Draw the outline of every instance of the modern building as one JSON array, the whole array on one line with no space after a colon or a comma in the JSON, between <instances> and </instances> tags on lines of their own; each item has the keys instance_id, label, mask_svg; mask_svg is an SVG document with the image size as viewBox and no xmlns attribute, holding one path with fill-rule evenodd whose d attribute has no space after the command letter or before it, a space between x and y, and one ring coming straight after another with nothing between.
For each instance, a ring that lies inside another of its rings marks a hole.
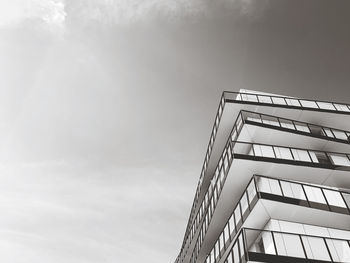
<instances>
[{"instance_id":1,"label":"modern building","mask_svg":"<svg viewBox=\"0 0 350 263\"><path fill-rule=\"evenodd\" d=\"M350 126L350 105L347 104L282 96L252 91L242 90L238 92L224 92L219 105L200 177L183 241L176 263L283 262L350 262Z\"/></svg>"}]
</instances>

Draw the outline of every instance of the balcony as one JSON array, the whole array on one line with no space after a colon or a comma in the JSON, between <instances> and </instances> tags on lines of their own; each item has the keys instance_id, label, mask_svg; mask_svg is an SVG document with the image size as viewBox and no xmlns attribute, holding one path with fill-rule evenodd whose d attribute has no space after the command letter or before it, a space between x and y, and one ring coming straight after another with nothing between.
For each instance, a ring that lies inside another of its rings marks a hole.
<instances>
[{"instance_id":1,"label":"balcony","mask_svg":"<svg viewBox=\"0 0 350 263\"><path fill-rule=\"evenodd\" d=\"M216 242L206 259L206 263L213 263L219 262L229 245L248 218L250 214L254 209L259 200L267 200L317 209L346 215L350 214L349 205L350 207L350 192L346 192L326 187L319 186L285 180L269 178L265 176L255 175L252 178L236 206L231 210L232 212ZM323 213L323 218L326 222L327 217L332 220L335 219L341 221L343 217L334 214L332 215ZM265 202L263 209L270 210L271 206ZM278 205L279 209L283 210L284 206ZM303 214L306 216L309 215L304 210ZM347 227L347 223L339 226ZM253 224L259 225L258 221ZM301 216L296 220L301 220ZM349 222L349 219L343 222ZM288 216L288 219L293 218ZM260 220L264 219L261 216ZM297 211L294 207L293 210ZM303 211L301 208L299 211Z\"/></svg>"},{"instance_id":2,"label":"balcony","mask_svg":"<svg viewBox=\"0 0 350 263\"><path fill-rule=\"evenodd\" d=\"M346 239L332 238L285 232L265 230L245 228L243 228L240 232L236 240L230 250L230 252L225 260L225 263L250 262L294 262L298 263L305 262L350 262L350 241Z\"/></svg>"}]
</instances>

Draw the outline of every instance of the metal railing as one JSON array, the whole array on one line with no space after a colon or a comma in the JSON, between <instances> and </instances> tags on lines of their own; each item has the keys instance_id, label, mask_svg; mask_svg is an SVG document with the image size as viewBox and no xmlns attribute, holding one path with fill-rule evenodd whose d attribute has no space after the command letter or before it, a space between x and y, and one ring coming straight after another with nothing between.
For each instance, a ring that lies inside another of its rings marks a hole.
<instances>
[{"instance_id":1,"label":"metal railing","mask_svg":"<svg viewBox=\"0 0 350 263\"><path fill-rule=\"evenodd\" d=\"M257 160L262 159L274 159L282 161L302 162L304 164L308 163L313 166L325 167L329 168L344 167L350 167L350 154L345 153L329 152L308 149L291 147L272 145L257 143L243 142L237 141L233 141L233 151L234 157L241 158L249 158L253 157Z\"/></svg>"},{"instance_id":2,"label":"metal railing","mask_svg":"<svg viewBox=\"0 0 350 263\"><path fill-rule=\"evenodd\" d=\"M247 103L258 104L273 105L281 107L296 108L304 109L309 110L315 110L331 112L336 112L341 113L350 114L350 105L348 104L316 100L302 99L284 96L250 93L234 92L224 91L224 97L225 101L230 102L238 101Z\"/></svg>"},{"instance_id":3,"label":"metal railing","mask_svg":"<svg viewBox=\"0 0 350 263\"><path fill-rule=\"evenodd\" d=\"M343 130L327 127L289 119L265 114L258 113L247 111L241 111L242 117L245 123L261 125L271 127L276 127L281 129L290 131L301 134L310 135L316 137L323 138L336 141L349 143L350 132Z\"/></svg>"},{"instance_id":4,"label":"metal railing","mask_svg":"<svg viewBox=\"0 0 350 263\"><path fill-rule=\"evenodd\" d=\"M299 258L318 261L316 260L332 262L350 262L350 241L346 239L342 239L336 238L294 233L278 231L264 230L245 228L243 230L242 228L244 253L246 260L258 261L262 259L273 258L278 259L277 257ZM235 250L228 255L225 263L240 262L235 260Z\"/></svg>"}]
</instances>

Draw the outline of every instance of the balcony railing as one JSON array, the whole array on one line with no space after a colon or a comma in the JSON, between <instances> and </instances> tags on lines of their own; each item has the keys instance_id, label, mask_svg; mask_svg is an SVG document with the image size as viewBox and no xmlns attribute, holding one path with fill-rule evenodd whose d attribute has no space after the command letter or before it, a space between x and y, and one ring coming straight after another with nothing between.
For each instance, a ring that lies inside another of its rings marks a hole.
<instances>
[{"instance_id":1,"label":"balcony railing","mask_svg":"<svg viewBox=\"0 0 350 263\"><path fill-rule=\"evenodd\" d=\"M230 242L233 240L254 207L258 199L265 199L313 208L339 213L346 214L350 214L350 192L336 190L332 188L310 184L303 183L280 179L276 179L259 175L253 176L226 223L220 235L206 259L206 263L213 263L219 262L222 257L229 246Z\"/></svg>"},{"instance_id":2,"label":"balcony railing","mask_svg":"<svg viewBox=\"0 0 350 263\"><path fill-rule=\"evenodd\" d=\"M338 129L316 125L284 118L269 115L246 111L241 111L242 117L245 123L257 125L261 126L277 128L283 130L295 133L302 134L334 141L349 143L350 132Z\"/></svg>"},{"instance_id":3,"label":"balcony railing","mask_svg":"<svg viewBox=\"0 0 350 263\"><path fill-rule=\"evenodd\" d=\"M232 92L224 91L224 98L226 102L241 102L245 103L266 105L271 106L271 105L275 106L291 108L298 108L308 110L314 110L332 112L337 113L350 114L350 105L342 103L337 103L326 101L314 100L294 98L285 96L270 95L262 94L247 93L237 92Z\"/></svg>"},{"instance_id":4,"label":"balcony railing","mask_svg":"<svg viewBox=\"0 0 350 263\"><path fill-rule=\"evenodd\" d=\"M192 227L192 225L195 219L195 213L196 209L198 206L198 201L199 195L201 191L203 180L203 179L208 167L209 161L217 132L221 117L224 109L225 103L224 96L222 95L218 109L216 114L214 123L210 137L202 168L202 169L197 187L195 195L190 214L187 225L181 250L182 251L187 241L187 239Z\"/></svg>"},{"instance_id":5,"label":"balcony railing","mask_svg":"<svg viewBox=\"0 0 350 263\"><path fill-rule=\"evenodd\" d=\"M325 237L285 232L264 230L252 229L247 228L242 230L243 238L242 237L245 260L269 262L311 262L317 262L321 261L330 262L350 262L350 245L349 240L343 239ZM237 249L234 249L228 256L225 263L241 262L236 260L235 254Z\"/></svg>"},{"instance_id":6,"label":"balcony railing","mask_svg":"<svg viewBox=\"0 0 350 263\"><path fill-rule=\"evenodd\" d=\"M344 153L327 152L323 151L314 150L281 146L245 142L233 141L233 150L234 158L252 159L264 161L274 159L278 162L278 161L282 162L313 166L326 168L333 169L344 167L350 167L350 154Z\"/></svg>"}]
</instances>

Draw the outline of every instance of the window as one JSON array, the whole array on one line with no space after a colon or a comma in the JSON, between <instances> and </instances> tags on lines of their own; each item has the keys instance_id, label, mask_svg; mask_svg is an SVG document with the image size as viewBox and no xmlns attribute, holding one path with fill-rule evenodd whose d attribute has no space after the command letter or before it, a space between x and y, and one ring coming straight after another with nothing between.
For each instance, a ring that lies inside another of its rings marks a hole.
<instances>
[{"instance_id":1,"label":"window","mask_svg":"<svg viewBox=\"0 0 350 263\"><path fill-rule=\"evenodd\" d=\"M302 200L306 200L306 198L303 190L301 185L296 183L281 181L281 185L284 195L284 196L292 198L294 198Z\"/></svg>"},{"instance_id":2,"label":"window","mask_svg":"<svg viewBox=\"0 0 350 263\"><path fill-rule=\"evenodd\" d=\"M281 127L288 128L286 129L291 129L295 130L295 129L294 125L292 121L286 120L285 119L281 121Z\"/></svg>"},{"instance_id":3,"label":"window","mask_svg":"<svg viewBox=\"0 0 350 263\"><path fill-rule=\"evenodd\" d=\"M300 102L303 107L314 108L318 108L317 103L316 105L315 101L300 100Z\"/></svg>"},{"instance_id":4,"label":"window","mask_svg":"<svg viewBox=\"0 0 350 263\"><path fill-rule=\"evenodd\" d=\"M346 105L340 104L334 104L335 108L339 111L343 111L348 112L350 111L348 107Z\"/></svg>"},{"instance_id":5,"label":"window","mask_svg":"<svg viewBox=\"0 0 350 263\"><path fill-rule=\"evenodd\" d=\"M247 192L250 205L252 203L256 195L255 182L256 181L252 180L251 181L247 188Z\"/></svg>"},{"instance_id":6,"label":"window","mask_svg":"<svg viewBox=\"0 0 350 263\"><path fill-rule=\"evenodd\" d=\"M323 260L330 261L330 259L326 245L326 244L323 238L306 236L302 236L302 238L306 253L308 258L318 260Z\"/></svg>"},{"instance_id":7,"label":"window","mask_svg":"<svg viewBox=\"0 0 350 263\"><path fill-rule=\"evenodd\" d=\"M325 204L326 204L326 200L325 200L323 195L321 189L317 187L313 187L305 185L304 187L306 194L307 197L309 201Z\"/></svg>"},{"instance_id":8,"label":"window","mask_svg":"<svg viewBox=\"0 0 350 263\"><path fill-rule=\"evenodd\" d=\"M240 201L241 208L242 210L242 214L244 215L248 209L248 202L246 192L245 192L242 197Z\"/></svg>"},{"instance_id":9,"label":"window","mask_svg":"<svg viewBox=\"0 0 350 263\"><path fill-rule=\"evenodd\" d=\"M241 214L239 204L234 211L235 219L236 224L234 225L238 226L241 222Z\"/></svg>"},{"instance_id":10,"label":"window","mask_svg":"<svg viewBox=\"0 0 350 263\"><path fill-rule=\"evenodd\" d=\"M341 207L347 208L346 207L346 206L342 198L342 197L339 192L331 190L324 189L323 191L330 206L331 205Z\"/></svg>"},{"instance_id":11,"label":"window","mask_svg":"<svg viewBox=\"0 0 350 263\"><path fill-rule=\"evenodd\" d=\"M334 136L332 132L329 128L325 128L323 129L326 135L327 136L333 138L334 138Z\"/></svg>"},{"instance_id":12,"label":"window","mask_svg":"<svg viewBox=\"0 0 350 263\"><path fill-rule=\"evenodd\" d=\"M303 123L297 123L299 122L295 123L295 126L297 130L304 132L310 133L310 131L307 125Z\"/></svg>"},{"instance_id":13,"label":"window","mask_svg":"<svg viewBox=\"0 0 350 263\"><path fill-rule=\"evenodd\" d=\"M329 155L329 156L331 159L334 165L346 166L350 166L350 162L347 156L343 154L336 154L332 153L330 154Z\"/></svg>"},{"instance_id":14,"label":"window","mask_svg":"<svg viewBox=\"0 0 350 263\"><path fill-rule=\"evenodd\" d=\"M278 122L277 118L273 117L269 117L265 116L264 117L262 121L265 125L266 124L274 126L279 126L279 122Z\"/></svg>"},{"instance_id":15,"label":"window","mask_svg":"<svg viewBox=\"0 0 350 263\"><path fill-rule=\"evenodd\" d=\"M346 140L348 139L348 137L345 132L337 130L333 130L332 129L333 133L337 139Z\"/></svg>"},{"instance_id":16,"label":"window","mask_svg":"<svg viewBox=\"0 0 350 263\"><path fill-rule=\"evenodd\" d=\"M270 103L271 105L272 102L270 97L269 96L265 96L259 95L258 98L261 103Z\"/></svg>"},{"instance_id":17,"label":"window","mask_svg":"<svg viewBox=\"0 0 350 263\"><path fill-rule=\"evenodd\" d=\"M318 106L322 109L331 110L335 110L334 106L330 103L324 102L317 102Z\"/></svg>"},{"instance_id":18,"label":"window","mask_svg":"<svg viewBox=\"0 0 350 263\"><path fill-rule=\"evenodd\" d=\"M326 239L327 244L331 254L333 261L338 262L350 262L350 248L348 242L344 240L336 240Z\"/></svg>"},{"instance_id":19,"label":"window","mask_svg":"<svg viewBox=\"0 0 350 263\"><path fill-rule=\"evenodd\" d=\"M268 180L268 178L260 177L255 178L257 179L257 183L258 191L261 192L269 193L271 192L270 187Z\"/></svg>"},{"instance_id":20,"label":"window","mask_svg":"<svg viewBox=\"0 0 350 263\"><path fill-rule=\"evenodd\" d=\"M272 146L264 145L258 145L254 144L253 146L255 154L255 156L259 156L268 157L274 158L275 157Z\"/></svg>"},{"instance_id":21,"label":"window","mask_svg":"<svg viewBox=\"0 0 350 263\"><path fill-rule=\"evenodd\" d=\"M305 257L304 252L300 239L299 235L280 233L274 233L277 250L278 254L293 257L301 257L301 258Z\"/></svg>"},{"instance_id":22,"label":"window","mask_svg":"<svg viewBox=\"0 0 350 263\"><path fill-rule=\"evenodd\" d=\"M271 232L267 231L262 231L261 233L252 246L251 245L250 251L261 253L270 254L276 254Z\"/></svg>"},{"instance_id":23,"label":"window","mask_svg":"<svg viewBox=\"0 0 350 263\"><path fill-rule=\"evenodd\" d=\"M234 217L232 214L229 220L229 227L232 234L232 232L235 233L235 228Z\"/></svg>"},{"instance_id":24,"label":"window","mask_svg":"<svg viewBox=\"0 0 350 263\"><path fill-rule=\"evenodd\" d=\"M286 101L288 105L292 106L296 106L300 107L300 103L297 101L299 100L286 98Z\"/></svg>"},{"instance_id":25,"label":"window","mask_svg":"<svg viewBox=\"0 0 350 263\"><path fill-rule=\"evenodd\" d=\"M293 160L293 157L289 148L281 147L274 147L275 152L276 154L276 158L282 159Z\"/></svg>"},{"instance_id":26,"label":"window","mask_svg":"<svg viewBox=\"0 0 350 263\"><path fill-rule=\"evenodd\" d=\"M286 102L285 102L284 98L278 97L272 97L273 103L276 104L286 105Z\"/></svg>"},{"instance_id":27,"label":"window","mask_svg":"<svg viewBox=\"0 0 350 263\"><path fill-rule=\"evenodd\" d=\"M311 162L308 152L305 150L296 149L292 149L292 152L295 160L309 162Z\"/></svg>"}]
</instances>

